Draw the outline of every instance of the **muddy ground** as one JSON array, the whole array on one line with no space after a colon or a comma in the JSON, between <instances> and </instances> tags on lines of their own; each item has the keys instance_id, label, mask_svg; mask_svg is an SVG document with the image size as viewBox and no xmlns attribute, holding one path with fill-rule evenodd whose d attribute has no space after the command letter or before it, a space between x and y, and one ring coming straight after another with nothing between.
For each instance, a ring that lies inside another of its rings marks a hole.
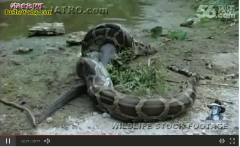
<instances>
[{"instance_id":1,"label":"muddy ground","mask_svg":"<svg viewBox=\"0 0 240 147\"><path fill-rule=\"evenodd\" d=\"M32 129L30 121L25 113L21 111L2 104L0 104L0 134L101 134L157 134L164 135L185 134L189 135L208 134L238 134L239 102L238 78L229 80L222 80L225 75L238 73L238 66L239 62L238 58L238 24L225 28L226 24L214 20L204 24L198 23L192 28L183 28L178 25L184 21L195 12L191 7L192 3L179 1L152 1L151 4L144 6L144 18L139 25L133 27L126 26L135 37L137 39L151 44L159 49L158 58L165 65L182 65L196 72L214 77L210 83L218 83L231 85L231 86L205 85L198 86L198 97L192 110L181 116L173 120L165 122L160 122L160 124L171 124L179 122L205 124L204 120L208 115L210 111L206 105L213 102L212 98L217 98L224 101L223 104L226 109L224 115L228 120L224 122L228 127L222 130L216 129L196 129L192 128L183 130L170 128L159 129L155 127L151 129L112 129L113 124L118 121L108 117L105 117L94 109L91 102L87 96L75 99L52 116L52 121L45 121L34 129ZM51 37L18 38L8 41L0 41L0 68L1 86L0 97L23 105L32 110L34 114L39 113L58 97L64 93L71 87L77 83L75 72L75 64L78 58L79 46L73 47L68 47L66 43L67 34L63 36ZM183 41L176 41L164 42L164 38L152 39L148 30L156 26L162 26L164 31L179 29L186 31L188 34L188 39ZM33 48L33 51L27 54L16 55L11 52L21 46ZM187 78L182 75L168 71L167 69L161 69L167 72L167 77L172 80L180 81ZM146 63L149 57L142 57L136 61ZM206 63L212 64L212 69L207 68ZM174 83L169 83L170 86L179 86ZM206 80L201 83L209 83ZM63 50L58 50L59 46Z\"/></svg>"}]
</instances>

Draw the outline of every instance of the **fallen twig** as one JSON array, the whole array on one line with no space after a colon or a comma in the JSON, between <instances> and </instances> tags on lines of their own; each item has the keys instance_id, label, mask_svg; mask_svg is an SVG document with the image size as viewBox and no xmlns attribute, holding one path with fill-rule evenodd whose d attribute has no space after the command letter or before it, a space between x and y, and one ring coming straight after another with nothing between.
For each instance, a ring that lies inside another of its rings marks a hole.
<instances>
[{"instance_id":1,"label":"fallen twig","mask_svg":"<svg viewBox=\"0 0 240 147\"><path fill-rule=\"evenodd\" d=\"M209 85L222 86L235 88L239 88L240 87L226 84L212 83L205 83L203 84L198 84L201 85ZM181 83L181 82L167 79L164 81L175 83Z\"/></svg>"},{"instance_id":2,"label":"fallen twig","mask_svg":"<svg viewBox=\"0 0 240 147\"><path fill-rule=\"evenodd\" d=\"M182 82L171 80L166 79L166 82L176 83L180 83Z\"/></svg>"},{"instance_id":3,"label":"fallen twig","mask_svg":"<svg viewBox=\"0 0 240 147\"><path fill-rule=\"evenodd\" d=\"M27 112L28 112L28 113L30 116L32 120L33 126L36 127L36 122L35 118L32 113L29 109L18 104L13 102L9 102L5 100L1 99L0 98L0 102L1 102L6 105L11 106L13 106L19 109L24 110Z\"/></svg>"},{"instance_id":4,"label":"fallen twig","mask_svg":"<svg viewBox=\"0 0 240 147\"><path fill-rule=\"evenodd\" d=\"M223 29L226 29L235 25L239 22L238 21L237 19L236 21L226 26L222 26L219 28Z\"/></svg>"},{"instance_id":5,"label":"fallen twig","mask_svg":"<svg viewBox=\"0 0 240 147\"><path fill-rule=\"evenodd\" d=\"M199 84L202 85L209 85L222 86L235 88L239 88L240 87L236 86L226 84L212 83L206 83L204 84Z\"/></svg>"},{"instance_id":6,"label":"fallen twig","mask_svg":"<svg viewBox=\"0 0 240 147\"><path fill-rule=\"evenodd\" d=\"M217 98L209 97L205 97L209 99L222 101L222 102L230 104L235 104L233 102L229 101L220 100Z\"/></svg>"},{"instance_id":7,"label":"fallen twig","mask_svg":"<svg viewBox=\"0 0 240 147\"><path fill-rule=\"evenodd\" d=\"M202 59L198 59L190 58L192 59L188 58L184 58L183 60L189 61L196 60L204 60Z\"/></svg>"},{"instance_id":8,"label":"fallen twig","mask_svg":"<svg viewBox=\"0 0 240 147\"><path fill-rule=\"evenodd\" d=\"M155 55L155 56L148 59L148 67L151 66L151 61L154 60L158 59L160 56L161 55Z\"/></svg>"},{"instance_id":9,"label":"fallen twig","mask_svg":"<svg viewBox=\"0 0 240 147\"><path fill-rule=\"evenodd\" d=\"M148 68L151 64L151 59L148 59Z\"/></svg>"},{"instance_id":10,"label":"fallen twig","mask_svg":"<svg viewBox=\"0 0 240 147\"><path fill-rule=\"evenodd\" d=\"M167 39L161 42L162 43L166 43L174 40L172 39L165 38Z\"/></svg>"}]
</instances>

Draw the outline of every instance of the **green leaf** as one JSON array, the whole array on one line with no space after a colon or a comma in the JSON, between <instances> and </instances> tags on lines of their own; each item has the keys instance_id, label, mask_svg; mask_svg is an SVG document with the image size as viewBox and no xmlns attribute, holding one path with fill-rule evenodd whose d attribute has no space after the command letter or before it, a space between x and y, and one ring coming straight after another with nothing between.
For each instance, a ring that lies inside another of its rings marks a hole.
<instances>
[{"instance_id":1,"label":"green leaf","mask_svg":"<svg viewBox=\"0 0 240 147\"><path fill-rule=\"evenodd\" d=\"M170 30L168 33L168 38L172 39L181 40L185 40L187 36L187 32L180 30Z\"/></svg>"}]
</instances>

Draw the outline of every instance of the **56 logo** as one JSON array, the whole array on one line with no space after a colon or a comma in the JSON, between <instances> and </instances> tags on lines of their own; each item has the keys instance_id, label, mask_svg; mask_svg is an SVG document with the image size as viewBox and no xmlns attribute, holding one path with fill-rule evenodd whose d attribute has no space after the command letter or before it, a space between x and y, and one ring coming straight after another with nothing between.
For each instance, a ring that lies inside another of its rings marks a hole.
<instances>
[{"instance_id":1,"label":"56 logo","mask_svg":"<svg viewBox=\"0 0 240 147\"><path fill-rule=\"evenodd\" d=\"M199 18L203 18L207 17L208 18L212 18L216 17L216 12L214 8L213 10L214 5L200 5L197 10L197 13L199 13L195 15Z\"/></svg>"},{"instance_id":2,"label":"56 logo","mask_svg":"<svg viewBox=\"0 0 240 147\"><path fill-rule=\"evenodd\" d=\"M219 5L217 10L219 11L217 13L216 10L214 6L215 5L200 5L197 10L197 12L196 16L201 19L202 18L207 18L205 17L210 18L235 18L234 7L234 5Z\"/></svg>"}]
</instances>

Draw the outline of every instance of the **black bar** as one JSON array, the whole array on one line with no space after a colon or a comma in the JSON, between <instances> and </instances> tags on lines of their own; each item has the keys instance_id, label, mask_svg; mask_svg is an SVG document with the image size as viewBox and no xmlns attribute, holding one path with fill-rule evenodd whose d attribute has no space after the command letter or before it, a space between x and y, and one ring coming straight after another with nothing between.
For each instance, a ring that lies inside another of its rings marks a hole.
<instances>
[{"instance_id":1,"label":"black bar","mask_svg":"<svg viewBox=\"0 0 240 147\"><path fill-rule=\"evenodd\" d=\"M0 146L16 146L16 136L0 136Z\"/></svg>"},{"instance_id":2,"label":"black bar","mask_svg":"<svg viewBox=\"0 0 240 147\"><path fill-rule=\"evenodd\" d=\"M16 146L41 146L45 145L52 146L117 146L171 146L239 146L239 135L185 135L187 136L179 135L154 136L117 136L56 136L16 136Z\"/></svg>"}]
</instances>

